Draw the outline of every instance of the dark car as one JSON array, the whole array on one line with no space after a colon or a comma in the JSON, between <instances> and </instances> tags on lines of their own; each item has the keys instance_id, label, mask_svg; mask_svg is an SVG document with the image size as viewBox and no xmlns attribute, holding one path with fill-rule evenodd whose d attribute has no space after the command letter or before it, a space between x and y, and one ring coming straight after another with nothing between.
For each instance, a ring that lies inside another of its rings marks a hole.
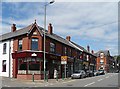
<instances>
[{"instance_id":1,"label":"dark car","mask_svg":"<svg viewBox=\"0 0 120 89\"><path fill-rule=\"evenodd\" d=\"M115 73L119 73L120 71L118 70L117 69Z\"/></svg>"},{"instance_id":2,"label":"dark car","mask_svg":"<svg viewBox=\"0 0 120 89\"><path fill-rule=\"evenodd\" d=\"M105 73L105 71L103 70L98 70L99 74L100 75L104 75Z\"/></svg>"},{"instance_id":3,"label":"dark car","mask_svg":"<svg viewBox=\"0 0 120 89\"><path fill-rule=\"evenodd\" d=\"M87 70L86 73L86 77L90 77L94 76L94 72L91 70Z\"/></svg>"},{"instance_id":4,"label":"dark car","mask_svg":"<svg viewBox=\"0 0 120 89\"><path fill-rule=\"evenodd\" d=\"M82 78L86 77L86 74L84 70L78 70L80 71L75 71L71 76L72 79L78 78Z\"/></svg>"},{"instance_id":5,"label":"dark car","mask_svg":"<svg viewBox=\"0 0 120 89\"><path fill-rule=\"evenodd\" d=\"M94 71L94 76L98 76L99 75L99 71L95 70Z\"/></svg>"}]
</instances>

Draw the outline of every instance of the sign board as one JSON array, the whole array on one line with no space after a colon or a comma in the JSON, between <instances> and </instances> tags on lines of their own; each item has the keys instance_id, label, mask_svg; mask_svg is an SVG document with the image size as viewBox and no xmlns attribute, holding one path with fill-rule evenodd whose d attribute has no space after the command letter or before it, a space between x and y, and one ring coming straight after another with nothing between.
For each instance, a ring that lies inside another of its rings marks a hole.
<instances>
[{"instance_id":1,"label":"sign board","mask_svg":"<svg viewBox=\"0 0 120 89\"><path fill-rule=\"evenodd\" d=\"M34 53L30 55L34 57L38 55Z\"/></svg>"},{"instance_id":2,"label":"sign board","mask_svg":"<svg viewBox=\"0 0 120 89\"><path fill-rule=\"evenodd\" d=\"M67 61L61 61L61 64L67 64Z\"/></svg>"},{"instance_id":3,"label":"sign board","mask_svg":"<svg viewBox=\"0 0 120 89\"><path fill-rule=\"evenodd\" d=\"M67 61L67 56L61 56L61 61Z\"/></svg>"},{"instance_id":4,"label":"sign board","mask_svg":"<svg viewBox=\"0 0 120 89\"><path fill-rule=\"evenodd\" d=\"M61 64L67 64L67 61L68 57L66 56L61 56Z\"/></svg>"}]
</instances>

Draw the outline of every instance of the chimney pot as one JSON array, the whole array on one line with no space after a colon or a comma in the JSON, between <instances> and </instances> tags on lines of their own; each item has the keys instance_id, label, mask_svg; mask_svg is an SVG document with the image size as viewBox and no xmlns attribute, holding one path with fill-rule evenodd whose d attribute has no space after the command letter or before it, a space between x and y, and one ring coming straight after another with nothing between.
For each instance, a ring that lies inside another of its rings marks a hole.
<instances>
[{"instance_id":1,"label":"chimney pot","mask_svg":"<svg viewBox=\"0 0 120 89\"><path fill-rule=\"evenodd\" d=\"M66 36L66 40L70 41L71 39L71 37L70 36Z\"/></svg>"},{"instance_id":2,"label":"chimney pot","mask_svg":"<svg viewBox=\"0 0 120 89\"><path fill-rule=\"evenodd\" d=\"M91 53L94 54L94 51L92 49Z\"/></svg>"},{"instance_id":3,"label":"chimney pot","mask_svg":"<svg viewBox=\"0 0 120 89\"><path fill-rule=\"evenodd\" d=\"M90 48L88 44L87 49L87 51L90 52Z\"/></svg>"},{"instance_id":4,"label":"chimney pot","mask_svg":"<svg viewBox=\"0 0 120 89\"><path fill-rule=\"evenodd\" d=\"M11 30L12 32L16 31L16 24L12 24Z\"/></svg>"},{"instance_id":5,"label":"chimney pot","mask_svg":"<svg viewBox=\"0 0 120 89\"><path fill-rule=\"evenodd\" d=\"M54 33L52 32L53 28L51 23L49 23L48 28L48 33L50 34Z\"/></svg>"}]
</instances>

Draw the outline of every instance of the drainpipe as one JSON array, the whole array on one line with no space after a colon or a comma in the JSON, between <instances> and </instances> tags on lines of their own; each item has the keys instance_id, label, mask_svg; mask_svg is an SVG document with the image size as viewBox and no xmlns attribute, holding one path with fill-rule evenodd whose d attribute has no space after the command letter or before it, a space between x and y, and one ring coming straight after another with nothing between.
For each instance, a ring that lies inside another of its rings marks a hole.
<instances>
[{"instance_id":1,"label":"drainpipe","mask_svg":"<svg viewBox=\"0 0 120 89\"><path fill-rule=\"evenodd\" d=\"M9 76L10 78L11 68L11 55L10 57L11 51L11 39L9 42Z\"/></svg>"}]
</instances>

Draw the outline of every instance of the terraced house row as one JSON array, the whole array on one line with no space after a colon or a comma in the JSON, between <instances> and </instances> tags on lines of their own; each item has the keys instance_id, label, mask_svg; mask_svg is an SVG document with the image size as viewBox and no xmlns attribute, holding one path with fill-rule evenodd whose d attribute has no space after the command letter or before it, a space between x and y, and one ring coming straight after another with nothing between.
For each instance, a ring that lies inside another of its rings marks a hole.
<instances>
[{"instance_id":1,"label":"terraced house row","mask_svg":"<svg viewBox=\"0 0 120 89\"><path fill-rule=\"evenodd\" d=\"M0 48L1 46L0 55L0 72L1 76L11 77L23 79L31 79L34 72L35 76L35 79L43 79L44 73L43 75L44 67L44 60L43 56L44 46L44 29L41 27L37 25L36 21L30 25L26 27L21 29L17 29L15 24L13 24L11 28L11 32L4 34L0 36ZM67 64L66 65L66 76L69 77L74 71L82 69L85 70L95 70L96 68L96 59L97 57L92 50L92 52L90 52L90 48L91 47L87 46L87 50L81 46L77 44L72 41L70 36L66 36L66 39L63 38L53 33L53 29L52 24L49 24L48 26L48 30L45 31L46 40L45 41L45 45L46 53L45 51L46 57L46 70L49 75L49 78L53 78L54 69L56 68L58 72L59 76L59 78L61 78L63 73L65 73L65 64L62 64L61 59L64 57Z\"/></svg>"}]
</instances>

